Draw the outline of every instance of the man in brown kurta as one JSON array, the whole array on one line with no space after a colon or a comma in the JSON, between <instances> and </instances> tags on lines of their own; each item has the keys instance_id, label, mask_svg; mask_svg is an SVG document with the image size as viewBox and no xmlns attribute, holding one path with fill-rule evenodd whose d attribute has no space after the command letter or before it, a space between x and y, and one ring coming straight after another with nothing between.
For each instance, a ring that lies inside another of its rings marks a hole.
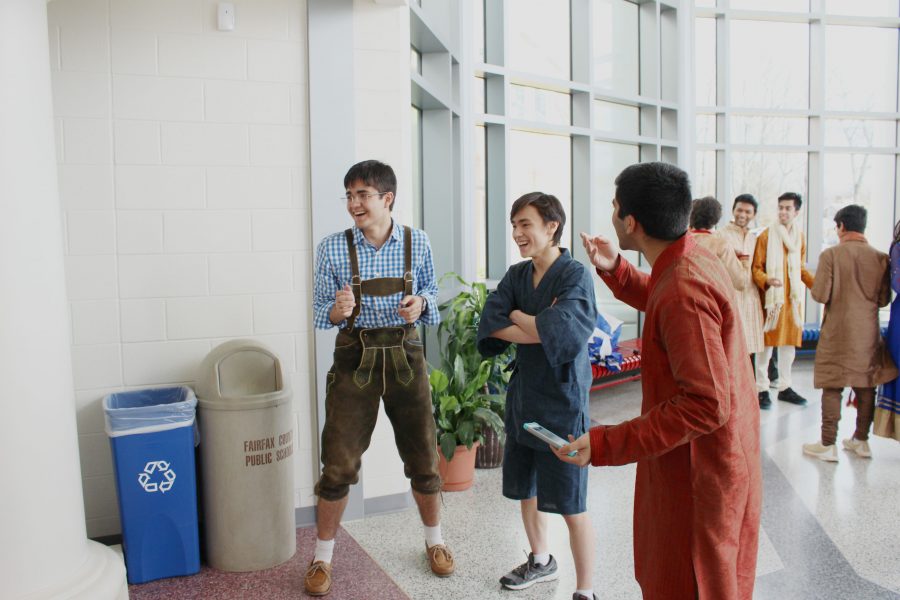
<instances>
[{"instance_id":1,"label":"man in brown kurta","mask_svg":"<svg viewBox=\"0 0 900 600\"><path fill-rule=\"evenodd\" d=\"M855 433L851 438L842 440L844 448L862 457L871 457L867 441L873 419L875 386L897 377L898 373L886 349L880 330L878 309L890 302L889 257L868 244L864 234L867 218L867 209L857 205L849 205L839 210L834 218L840 243L824 251L820 257L818 270L811 296L826 307L817 348L814 371L814 387L822 390L822 424L820 442L803 445L803 453L831 462L839 460L836 448L837 426L840 418L843 387L852 387L857 399L857 416Z\"/></svg>"},{"instance_id":2,"label":"man in brown kurta","mask_svg":"<svg viewBox=\"0 0 900 600\"><path fill-rule=\"evenodd\" d=\"M754 588L761 500L759 415L742 328L729 282L721 262L686 233L691 197L686 173L665 163L644 163L628 167L617 177L612 219L621 248L641 251L653 267L649 276L628 263L607 238L581 235L590 260L617 298L647 313L642 335L642 416L613 426L599 426L555 452L560 460L585 465L620 465L637 462L634 507L634 546L635 574L646 600L751 600Z\"/></svg>"},{"instance_id":3,"label":"man in brown kurta","mask_svg":"<svg viewBox=\"0 0 900 600\"><path fill-rule=\"evenodd\" d=\"M811 288L815 277L805 267L806 257L805 237L795 220L803 203L800 195L793 192L786 192L778 198L778 222L763 231L757 239L752 266L753 279L760 291L764 310L764 350L756 355L756 386L761 407L769 399L769 387L768 366L774 348L778 348L777 361L778 379L774 384L778 391L778 400L800 405L806 404L806 400L791 388L791 373L796 347L802 346L802 335L804 304L801 283Z\"/></svg>"}]
</instances>

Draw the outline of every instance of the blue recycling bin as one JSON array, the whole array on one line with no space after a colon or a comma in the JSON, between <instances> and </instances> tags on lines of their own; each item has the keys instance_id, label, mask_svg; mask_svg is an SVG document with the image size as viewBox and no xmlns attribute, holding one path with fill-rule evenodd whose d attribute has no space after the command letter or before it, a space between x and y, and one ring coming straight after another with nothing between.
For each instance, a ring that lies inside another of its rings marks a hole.
<instances>
[{"instance_id":1,"label":"blue recycling bin","mask_svg":"<svg viewBox=\"0 0 900 600\"><path fill-rule=\"evenodd\" d=\"M195 428L194 423L197 400L192 390L185 386L114 393L106 397L103 402L107 432L111 444L128 582L132 584L163 578L198 573L200 566L195 460Z\"/></svg>"}]
</instances>

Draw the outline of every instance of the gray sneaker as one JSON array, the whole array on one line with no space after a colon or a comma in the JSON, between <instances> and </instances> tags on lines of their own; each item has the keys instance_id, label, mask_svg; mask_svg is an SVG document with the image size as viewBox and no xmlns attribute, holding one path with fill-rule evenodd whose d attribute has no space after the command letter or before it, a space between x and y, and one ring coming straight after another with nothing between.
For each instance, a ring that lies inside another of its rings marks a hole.
<instances>
[{"instance_id":1,"label":"gray sneaker","mask_svg":"<svg viewBox=\"0 0 900 600\"><path fill-rule=\"evenodd\" d=\"M508 589L515 590L525 589L536 583L545 582L555 580L559 578L557 563L552 554L548 563L544 565L538 565L534 563L534 557L532 553L528 553L528 561L518 566L500 579L501 585Z\"/></svg>"},{"instance_id":2,"label":"gray sneaker","mask_svg":"<svg viewBox=\"0 0 900 600\"><path fill-rule=\"evenodd\" d=\"M574 600L591 600L591 599L581 594L575 593L572 598ZM598 600L596 594L593 594L593 600Z\"/></svg>"}]
</instances>

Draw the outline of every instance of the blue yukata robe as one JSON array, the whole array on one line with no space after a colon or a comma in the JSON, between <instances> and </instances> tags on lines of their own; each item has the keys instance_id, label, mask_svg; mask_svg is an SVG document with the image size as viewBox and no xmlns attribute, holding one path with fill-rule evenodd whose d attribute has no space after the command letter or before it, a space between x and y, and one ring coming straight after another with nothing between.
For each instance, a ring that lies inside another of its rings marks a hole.
<instances>
[{"instance_id":1,"label":"blue yukata robe","mask_svg":"<svg viewBox=\"0 0 900 600\"><path fill-rule=\"evenodd\" d=\"M505 414L505 430L517 443L539 450L549 451L546 443L523 430L523 423L534 421L564 438L570 433L577 437L586 431L589 422L588 403L592 374L589 361L588 342L596 323L597 313L594 290L591 274L585 266L574 260L568 250L562 248L562 253L543 276L536 289L533 285L533 264L529 259L511 267L486 302L479 326L477 343L480 353L485 356L494 356L504 351L510 343L490 336L494 332L512 325L508 315L517 309L535 317L541 344L518 344L513 374L508 387Z\"/></svg>"}]
</instances>

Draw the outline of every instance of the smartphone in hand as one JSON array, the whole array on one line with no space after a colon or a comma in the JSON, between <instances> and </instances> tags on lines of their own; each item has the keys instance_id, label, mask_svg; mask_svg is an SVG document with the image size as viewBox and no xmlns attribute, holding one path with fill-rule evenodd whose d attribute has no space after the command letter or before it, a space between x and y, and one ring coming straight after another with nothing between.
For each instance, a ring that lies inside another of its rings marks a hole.
<instances>
[{"instance_id":1,"label":"smartphone in hand","mask_svg":"<svg viewBox=\"0 0 900 600\"><path fill-rule=\"evenodd\" d=\"M523 425L524 429L539 439L545 442L557 450L563 446L569 443L564 439L535 422L528 422ZM568 454L568 456L575 456L577 453L573 451Z\"/></svg>"}]
</instances>

